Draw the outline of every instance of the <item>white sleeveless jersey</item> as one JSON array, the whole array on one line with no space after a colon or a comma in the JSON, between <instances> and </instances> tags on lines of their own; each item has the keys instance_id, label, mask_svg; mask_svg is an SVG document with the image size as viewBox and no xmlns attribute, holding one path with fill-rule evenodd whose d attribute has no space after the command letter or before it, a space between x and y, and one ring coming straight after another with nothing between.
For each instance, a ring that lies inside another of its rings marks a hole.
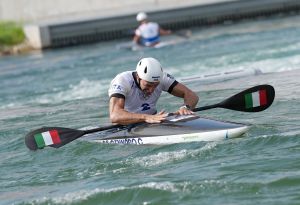
<instances>
[{"instance_id":1,"label":"white sleeveless jersey","mask_svg":"<svg viewBox=\"0 0 300 205\"><path fill-rule=\"evenodd\" d=\"M161 95L162 91L171 92L174 86L178 83L170 74L164 73L162 80L151 95L145 97L142 91L137 84L133 76L134 71L127 71L117 75L111 82L108 92L109 97L116 96L114 95L119 94L125 97L125 110L135 113L154 114L157 112L156 105L157 101Z\"/></svg>"},{"instance_id":2,"label":"white sleeveless jersey","mask_svg":"<svg viewBox=\"0 0 300 205\"><path fill-rule=\"evenodd\" d=\"M136 35L141 37L144 45L149 46L154 43L159 42L159 26L157 23L151 22L149 22L147 23L142 24L136 29L135 33Z\"/></svg>"}]
</instances>

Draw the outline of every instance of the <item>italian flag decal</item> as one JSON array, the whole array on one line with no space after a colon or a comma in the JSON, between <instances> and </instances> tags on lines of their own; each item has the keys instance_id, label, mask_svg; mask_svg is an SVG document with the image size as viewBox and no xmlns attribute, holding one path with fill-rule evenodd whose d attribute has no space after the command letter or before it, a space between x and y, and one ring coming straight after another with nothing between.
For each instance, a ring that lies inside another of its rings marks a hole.
<instances>
[{"instance_id":1,"label":"italian flag decal","mask_svg":"<svg viewBox=\"0 0 300 205\"><path fill-rule=\"evenodd\" d=\"M267 103L267 97L266 90L259 90L259 91L251 93L246 94L245 96L245 100L246 108L252 108L266 105Z\"/></svg>"},{"instance_id":2,"label":"italian flag decal","mask_svg":"<svg viewBox=\"0 0 300 205\"><path fill-rule=\"evenodd\" d=\"M39 149L40 148L44 148L46 146L54 144L58 144L61 143L61 140L57 131L58 130L51 130L46 132L35 134L34 137L35 141Z\"/></svg>"}]
</instances>

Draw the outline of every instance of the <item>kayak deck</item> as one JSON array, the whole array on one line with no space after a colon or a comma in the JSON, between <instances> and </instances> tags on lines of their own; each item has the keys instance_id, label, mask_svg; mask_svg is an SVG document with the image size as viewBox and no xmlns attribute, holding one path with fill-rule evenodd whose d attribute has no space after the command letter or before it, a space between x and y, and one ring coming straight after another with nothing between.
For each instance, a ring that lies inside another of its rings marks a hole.
<instances>
[{"instance_id":1,"label":"kayak deck","mask_svg":"<svg viewBox=\"0 0 300 205\"><path fill-rule=\"evenodd\" d=\"M193 115L189 115L185 116L171 116L165 122L157 124L141 123L127 126L123 126L105 131L95 133L86 135L82 139L87 141L111 144L161 144L169 144L202 141L216 141L233 138L240 137L249 130L250 126L248 125L237 123L221 121L200 117Z\"/></svg>"}]
</instances>

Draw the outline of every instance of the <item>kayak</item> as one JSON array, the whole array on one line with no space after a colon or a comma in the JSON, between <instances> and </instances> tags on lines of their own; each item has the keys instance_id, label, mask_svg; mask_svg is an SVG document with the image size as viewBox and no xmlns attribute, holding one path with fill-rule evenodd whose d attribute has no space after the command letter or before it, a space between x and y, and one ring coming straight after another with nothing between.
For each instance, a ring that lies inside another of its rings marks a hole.
<instances>
[{"instance_id":1,"label":"kayak","mask_svg":"<svg viewBox=\"0 0 300 205\"><path fill-rule=\"evenodd\" d=\"M47 147L59 148L79 138L87 141L111 144L135 144L139 145L146 144L159 144L157 145L203 141L215 141L240 137L250 129L250 125L240 123L228 122L205 118L194 115L178 115L170 114L164 122L156 124L140 123L132 124L125 126L115 124L91 129L87 128L79 130L61 127L43 127L31 131L24 137L27 148L33 151ZM230 97L216 104L208 105L200 107L194 108L192 112L197 112L217 108L223 108L231 110L253 113L263 111L270 107L274 100L275 96L275 90L273 86L266 84L262 84L249 88Z\"/></svg>"},{"instance_id":2,"label":"kayak","mask_svg":"<svg viewBox=\"0 0 300 205\"><path fill-rule=\"evenodd\" d=\"M217 141L240 137L248 131L251 125L248 125L239 123L220 121L201 117L194 115L175 115L167 118L167 120L162 123L157 124L141 123L128 126L120 126L120 127L85 135L81 139L85 141L109 144L117 144L156 145L162 145L180 143L203 141Z\"/></svg>"},{"instance_id":3,"label":"kayak","mask_svg":"<svg viewBox=\"0 0 300 205\"><path fill-rule=\"evenodd\" d=\"M149 47L138 45L133 42L127 42L118 44L116 47L119 50L124 50L137 51L141 51L147 49L157 49L173 45L175 45L184 41L184 39L179 39L175 40L169 40L161 42L153 46Z\"/></svg>"},{"instance_id":4,"label":"kayak","mask_svg":"<svg viewBox=\"0 0 300 205\"><path fill-rule=\"evenodd\" d=\"M120 43L116 45L116 48L119 50L141 51L148 49L158 49L178 44L184 42L188 41L188 40L191 36L191 30L179 30L181 31L176 31L174 34L160 37L161 41L157 44L153 46L150 47L144 46L139 45L132 41Z\"/></svg>"}]
</instances>

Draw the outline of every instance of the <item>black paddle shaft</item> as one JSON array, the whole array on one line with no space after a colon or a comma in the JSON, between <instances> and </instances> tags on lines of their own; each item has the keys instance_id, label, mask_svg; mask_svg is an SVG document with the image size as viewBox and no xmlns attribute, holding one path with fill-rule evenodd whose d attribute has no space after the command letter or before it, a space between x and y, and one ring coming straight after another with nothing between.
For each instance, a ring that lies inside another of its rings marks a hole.
<instances>
[{"instance_id":1,"label":"black paddle shaft","mask_svg":"<svg viewBox=\"0 0 300 205\"><path fill-rule=\"evenodd\" d=\"M194 112L202 111L215 108L220 107L220 106L219 102L218 104L203 106L204 107L200 107L193 109L193 113Z\"/></svg>"}]
</instances>

